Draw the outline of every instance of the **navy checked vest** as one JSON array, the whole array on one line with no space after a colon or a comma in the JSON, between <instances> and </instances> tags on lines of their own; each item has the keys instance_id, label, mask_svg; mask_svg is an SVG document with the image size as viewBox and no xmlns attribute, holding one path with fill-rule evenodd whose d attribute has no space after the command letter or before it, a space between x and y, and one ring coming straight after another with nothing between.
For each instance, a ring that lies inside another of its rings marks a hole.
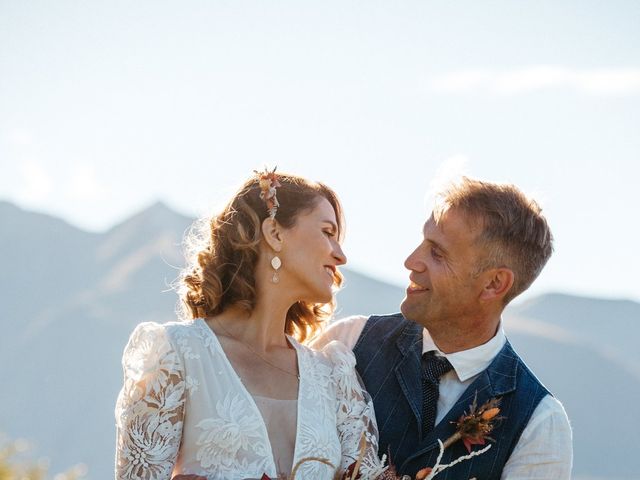
<instances>
[{"instance_id":1,"label":"navy checked vest","mask_svg":"<svg viewBox=\"0 0 640 480\"><path fill-rule=\"evenodd\" d=\"M370 316L353 350L357 361L357 368L374 403L380 436L379 454L387 454L400 473L413 476L420 469L434 464L439 452L437 439L444 440L454 433L455 427L450 422L457 420L469 407L477 391L478 406L493 397L502 397L500 415L507 417L499 423L490 436L496 440L487 452L443 471L437 478L444 480L457 480L475 477L479 480L499 480L503 468L540 400L549 393L515 352L508 341L487 369L476 378L444 418L433 430L423 437L421 429L421 408L422 398L421 377L422 327L398 314L385 316ZM442 463L448 463L468 453L460 441L445 450ZM476 450L483 447L473 446Z\"/></svg>"}]
</instances>

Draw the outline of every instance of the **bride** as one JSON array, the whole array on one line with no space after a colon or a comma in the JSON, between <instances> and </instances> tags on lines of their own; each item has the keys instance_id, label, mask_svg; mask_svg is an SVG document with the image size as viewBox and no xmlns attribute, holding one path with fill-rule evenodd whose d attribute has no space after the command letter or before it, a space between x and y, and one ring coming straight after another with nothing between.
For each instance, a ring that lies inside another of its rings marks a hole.
<instances>
[{"instance_id":1,"label":"bride","mask_svg":"<svg viewBox=\"0 0 640 480\"><path fill-rule=\"evenodd\" d=\"M343 223L341 207L335 193L326 186L298 177L265 170L247 181L218 216L211 217L204 234L194 231L190 236L201 241L201 247L194 250L194 259L180 278L185 320L166 324L142 323L132 333L123 356L124 384L117 401L116 479L260 479L265 473L269 478L328 479L338 478L359 458L361 441L366 444L361 471L364 478L372 478L381 470L377 454L377 432L373 410L354 372L355 359L349 349L334 341L319 352L302 345L333 310L333 289L342 283L337 267L347 262L340 245Z\"/></svg>"}]
</instances>

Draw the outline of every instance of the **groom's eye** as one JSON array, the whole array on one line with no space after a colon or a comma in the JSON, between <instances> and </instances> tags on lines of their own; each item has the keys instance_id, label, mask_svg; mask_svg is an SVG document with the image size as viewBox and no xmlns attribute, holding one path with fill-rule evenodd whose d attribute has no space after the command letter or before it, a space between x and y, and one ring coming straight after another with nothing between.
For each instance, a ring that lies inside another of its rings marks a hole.
<instances>
[{"instance_id":1,"label":"groom's eye","mask_svg":"<svg viewBox=\"0 0 640 480\"><path fill-rule=\"evenodd\" d=\"M443 258L441 254L437 251L437 249L432 247L431 250L431 254L434 259L439 260Z\"/></svg>"}]
</instances>

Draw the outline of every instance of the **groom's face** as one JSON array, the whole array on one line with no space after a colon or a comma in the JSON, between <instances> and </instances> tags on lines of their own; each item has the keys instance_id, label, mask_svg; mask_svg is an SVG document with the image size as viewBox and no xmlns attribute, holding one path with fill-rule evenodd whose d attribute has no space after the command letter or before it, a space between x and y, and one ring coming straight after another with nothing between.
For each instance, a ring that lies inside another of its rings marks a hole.
<instances>
[{"instance_id":1,"label":"groom's face","mask_svg":"<svg viewBox=\"0 0 640 480\"><path fill-rule=\"evenodd\" d=\"M405 267L410 270L410 283L400 309L405 317L423 325L433 332L440 328L464 328L464 324L477 315L482 287L481 280L474 275L479 253L479 248L474 241L479 232L478 227L467 221L466 217L452 208L443 214L437 222L432 215L423 227L423 240L405 261Z\"/></svg>"}]
</instances>

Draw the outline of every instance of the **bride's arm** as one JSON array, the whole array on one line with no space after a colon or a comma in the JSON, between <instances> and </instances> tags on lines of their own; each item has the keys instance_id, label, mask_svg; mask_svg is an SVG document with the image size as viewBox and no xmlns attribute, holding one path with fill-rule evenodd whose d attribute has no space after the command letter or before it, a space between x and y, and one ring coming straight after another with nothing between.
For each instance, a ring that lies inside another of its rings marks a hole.
<instances>
[{"instance_id":1,"label":"bride's arm","mask_svg":"<svg viewBox=\"0 0 640 480\"><path fill-rule=\"evenodd\" d=\"M325 346L323 350L329 357L333 363L332 378L336 386L337 402L337 428L342 448L341 471L345 470L361 458L360 472L363 478L376 478L383 470L383 463L378 457L378 433L373 403L361 382L355 368L356 362L353 353L340 342L334 341Z\"/></svg>"},{"instance_id":2,"label":"bride's arm","mask_svg":"<svg viewBox=\"0 0 640 480\"><path fill-rule=\"evenodd\" d=\"M123 356L124 384L118 398L115 412L117 432L115 476L117 480L170 480L181 440L185 398L184 372L179 356L173 347L163 326L155 323L145 323L138 326L130 337Z\"/></svg>"}]
</instances>

